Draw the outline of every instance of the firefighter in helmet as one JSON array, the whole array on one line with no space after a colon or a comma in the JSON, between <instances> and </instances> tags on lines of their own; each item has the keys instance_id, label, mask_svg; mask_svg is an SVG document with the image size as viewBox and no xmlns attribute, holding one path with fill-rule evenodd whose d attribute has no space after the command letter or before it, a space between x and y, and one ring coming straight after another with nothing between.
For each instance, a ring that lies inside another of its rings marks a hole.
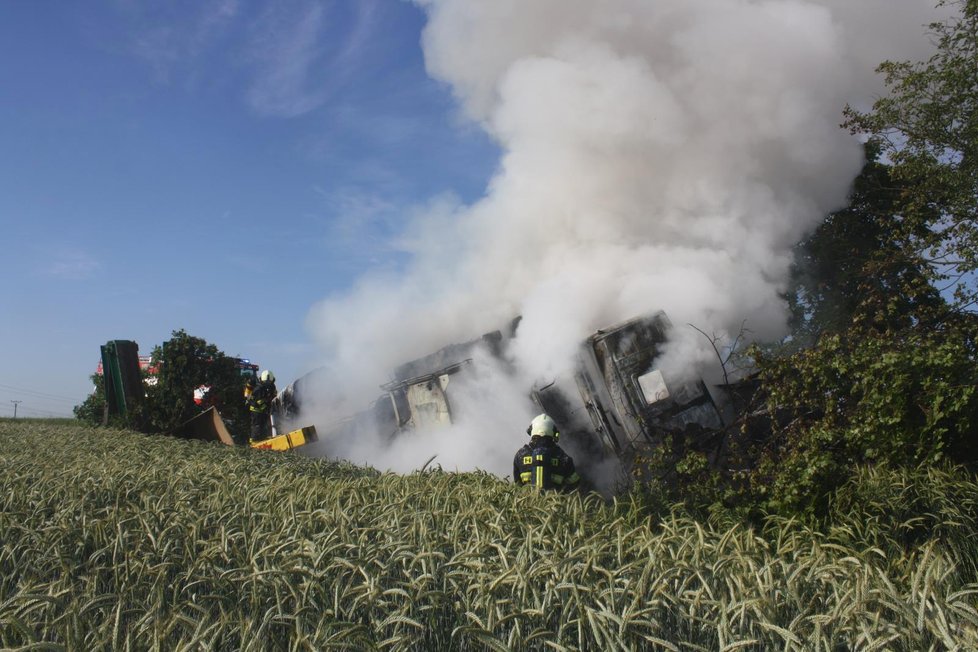
<instances>
[{"instance_id":1,"label":"firefighter in helmet","mask_svg":"<svg viewBox=\"0 0 978 652\"><path fill-rule=\"evenodd\" d=\"M580 479L575 469L573 459L561 449L557 442L559 438L559 432L553 419L546 414L540 414L532 420L526 432L531 437L530 442L522 447L514 456L514 480L519 485L528 485L543 489L553 489L569 491L577 487Z\"/></svg>"},{"instance_id":2,"label":"firefighter in helmet","mask_svg":"<svg viewBox=\"0 0 978 652\"><path fill-rule=\"evenodd\" d=\"M263 370L260 375L258 383L252 388L246 399L251 416L251 441L258 441L270 438L272 434L271 425L271 411L272 403L277 394L274 374L268 370Z\"/></svg>"}]
</instances>

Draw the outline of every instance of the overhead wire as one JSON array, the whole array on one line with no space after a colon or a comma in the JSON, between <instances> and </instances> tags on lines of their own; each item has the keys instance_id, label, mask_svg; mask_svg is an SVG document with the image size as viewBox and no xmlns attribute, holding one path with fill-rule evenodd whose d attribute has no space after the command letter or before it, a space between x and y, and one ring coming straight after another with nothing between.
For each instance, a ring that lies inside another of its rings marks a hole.
<instances>
[{"instance_id":1,"label":"overhead wire","mask_svg":"<svg viewBox=\"0 0 978 652\"><path fill-rule=\"evenodd\" d=\"M76 403L81 401L77 398L72 398L61 395L52 394L29 389L4 384L0 383L0 388L27 395L30 395L42 398Z\"/></svg>"},{"instance_id":2,"label":"overhead wire","mask_svg":"<svg viewBox=\"0 0 978 652\"><path fill-rule=\"evenodd\" d=\"M0 405L5 415L20 415L55 418L73 418L74 414L33 407L33 402L46 401L68 403L74 406L82 403L85 398L71 398L63 395L55 394L17 386L0 383L0 390L4 390L4 394L17 398L25 396L34 401L24 404L24 401L0 400ZM59 410L56 406L53 410Z\"/></svg>"},{"instance_id":3,"label":"overhead wire","mask_svg":"<svg viewBox=\"0 0 978 652\"><path fill-rule=\"evenodd\" d=\"M18 418L22 415L27 414L41 417L60 418L74 418L74 414L59 413L30 407L22 404L18 404L16 411ZM7 415L12 416L15 412L13 405L9 404L4 405L0 402L0 406Z\"/></svg>"}]
</instances>

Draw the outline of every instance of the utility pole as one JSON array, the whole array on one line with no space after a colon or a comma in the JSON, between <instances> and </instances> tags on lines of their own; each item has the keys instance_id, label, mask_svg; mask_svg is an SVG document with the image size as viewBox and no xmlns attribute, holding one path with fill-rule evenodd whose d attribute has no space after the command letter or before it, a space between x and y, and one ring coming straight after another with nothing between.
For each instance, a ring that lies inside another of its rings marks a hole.
<instances>
[{"instance_id":1,"label":"utility pole","mask_svg":"<svg viewBox=\"0 0 978 652\"><path fill-rule=\"evenodd\" d=\"M17 408L19 403L23 401L19 400L11 400L10 402L14 404L14 413L13 418L17 419Z\"/></svg>"}]
</instances>

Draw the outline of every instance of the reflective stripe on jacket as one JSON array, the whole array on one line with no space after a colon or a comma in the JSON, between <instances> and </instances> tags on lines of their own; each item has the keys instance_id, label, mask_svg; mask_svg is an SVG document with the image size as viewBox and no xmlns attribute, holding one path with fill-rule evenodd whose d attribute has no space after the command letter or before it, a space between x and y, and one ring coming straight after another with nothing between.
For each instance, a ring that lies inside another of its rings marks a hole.
<instances>
[{"instance_id":1,"label":"reflective stripe on jacket","mask_svg":"<svg viewBox=\"0 0 978 652\"><path fill-rule=\"evenodd\" d=\"M528 485L543 489L570 490L576 488L580 479L576 472L573 460L549 437L538 436L532 438L530 443L521 448L514 458L514 481L520 485Z\"/></svg>"},{"instance_id":2,"label":"reflective stripe on jacket","mask_svg":"<svg viewBox=\"0 0 978 652\"><path fill-rule=\"evenodd\" d=\"M247 400L250 411L255 412L264 413L269 411L270 405L277 393L276 388L273 382L260 382L253 390Z\"/></svg>"}]
</instances>

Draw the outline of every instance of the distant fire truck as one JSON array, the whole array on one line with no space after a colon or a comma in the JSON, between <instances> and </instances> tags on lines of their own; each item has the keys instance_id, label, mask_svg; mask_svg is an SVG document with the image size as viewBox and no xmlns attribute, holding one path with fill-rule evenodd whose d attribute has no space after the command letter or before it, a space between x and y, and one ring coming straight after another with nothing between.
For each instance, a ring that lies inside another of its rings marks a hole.
<instances>
[{"instance_id":1,"label":"distant fire truck","mask_svg":"<svg viewBox=\"0 0 978 652\"><path fill-rule=\"evenodd\" d=\"M144 382L148 385L155 385L158 380L156 376L159 372L159 367L152 362L152 356L146 355L139 355L138 360L140 372L144 374ZM233 358L242 376L249 377L253 379L257 379L259 369L258 365L252 363L249 359L243 358ZM199 405L203 404L207 392L211 389L208 385L203 385L194 390L194 402ZM104 372L101 359L97 364L96 375L102 376Z\"/></svg>"},{"instance_id":2,"label":"distant fire truck","mask_svg":"<svg viewBox=\"0 0 978 652\"><path fill-rule=\"evenodd\" d=\"M155 385L157 382L158 366L152 365L152 356L144 355L139 355L138 360L140 372L144 372L146 376L144 380L147 385ZM95 375L102 376L104 372L102 359L98 361Z\"/></svg>"}]
</instances>

